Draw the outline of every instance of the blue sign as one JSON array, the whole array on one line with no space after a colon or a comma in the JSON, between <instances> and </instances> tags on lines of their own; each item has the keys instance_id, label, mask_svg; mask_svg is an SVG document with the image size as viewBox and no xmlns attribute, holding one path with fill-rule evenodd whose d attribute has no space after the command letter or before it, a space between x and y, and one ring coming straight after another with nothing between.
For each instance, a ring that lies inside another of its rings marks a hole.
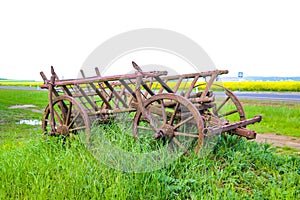
<instances>
[{"instance_id":1,"label":"blue sign","mask_svg":"<svg viewBox=\"0 0 300 200\"><path fill-rule=\"evenodd\" d=\"M243 78L243 72L238 72L238 78Z\"/></svg>"}]
</instances>

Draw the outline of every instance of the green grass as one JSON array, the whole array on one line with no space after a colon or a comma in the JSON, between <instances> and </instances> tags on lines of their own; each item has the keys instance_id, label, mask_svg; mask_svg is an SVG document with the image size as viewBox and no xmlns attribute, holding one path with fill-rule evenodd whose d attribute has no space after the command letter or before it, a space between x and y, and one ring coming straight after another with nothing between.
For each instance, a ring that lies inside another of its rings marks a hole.
<instances>
[{"instance_id":1,"label":"green grass","mask_svg":"<svg viewBox=\"0 0 300 200\"><path fill-rule=\"evenodd\" d=\"M296 199L300 197L300 159L295 156L277 155L273 149L268 144L258 145L257 143L240 140L235 137L228 137L227 140L221 140L215 151L203 157L195 155L184 156L162 169L147 173L126 173L112 169L99 162L81 145L75 142L65 147L54 141L45 142L41 139L33 139L0 147L0 171L1 175L0 198L5 199L131 199L234 199L241 198Z\"/></svg>"},{"instance_id":2,"label":"green grass","mask_svg":"<svg viewBox=\"0 0 300 200\"><path fill-rule=\"evenodd\" d=\"M21 120L25 120L32 119L41 120L42 114L37 112L32 112L32 109L42 112L44 108L47 104L47 92L43 91L32 91L12 90L0 89L0 110L1 114L0 121L0 140L4 139L4 138L13 136L18 138L23 137L32 137L32 126L28 125L22 125L16 124ZM23 109L12 109L8 107L12 106L17 105L22 105L24 104L31 104L37 107L31 107L33 108ZM34 127L35 129L39 129L41 127Z\"/></svg>"},{"instance_id":3,"label":"green grass","mask_svg":"<svg viewBox=\"0 0 300 200\"><path fill-rule=\"evenodd\" d=\"M273 133L283 135L293 136L300 137L300 129L299 131L300 123L300 103L291 103L293 102L287 103L282 102L266 101L261 100L259 101L252 101L242 100L247 117L252 117L256 115L261 114L263 118L262 122L251 125L247 127L252 128L259 133Z\"/></svg>"},{"instance_id":4,"label":"green grass","mask_svg":"<svg viewBox=\"0 0 300 200\"><path fill-rule=\"evenodd\" d=\"M300 199L300 158L294 155L280 154L276 153L276 149L267 144L260 144L235 137L220 138L216 147L206 154L184 156L162 168L153 172L137 173L127 173L113 169L98 161L78 140L64 145L55 138L42 139L40 126L21 125L15 123L22 119L41 119L42 114L33 112L29 109L8 109L9 106L19 104L31 104L36 105L35 109L42 109L47 103L47 93L39 91L0 90L0 110L1 114L0 135L0 199ZM268 115L274 111L276 114L276 108L265 105L256 105L252 108L254 102L246 103L245 108L249 117L262 111L264 116L264 120L268 119ZM116 139L120 141L111 141L116 145L127 141L126 135L122 136L117 130L113 130L117 137L109 135L111 139ZM285 115L299 117L293 113L292 109L278 109L278 115L285 116ZM272 127L273 120L269 120L263 125ZM256 130L263 129L257 124L252 127ZM289 120L284 122L286 126L290 127ZM276 131L282 131L284 127L280 127ZM280 105L279 108L285 106L289 107L289 105ZM133 145L130 141L128 145Z\"/></svg>"},{"instance_id":5,"label":"green grass","mask_svg":"<svg viewBox=\"0 0 300 200\"><path fill-rule=\"evenodd\" d=\"M280 153L290 153L291 154L300 152L299 151L299 150L295 148L287 146L282 146L284 147L275 147L277 148L277 152Z\"/></svg>"}]
</instances>

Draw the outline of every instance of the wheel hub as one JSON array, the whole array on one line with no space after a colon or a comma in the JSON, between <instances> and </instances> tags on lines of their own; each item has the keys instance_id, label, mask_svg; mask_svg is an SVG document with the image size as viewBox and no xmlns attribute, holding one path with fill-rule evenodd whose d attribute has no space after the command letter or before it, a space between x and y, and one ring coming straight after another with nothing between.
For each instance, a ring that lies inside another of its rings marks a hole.
<instances>
[{"instance_id":1,"label":"wheel hub","mask_svg":"<svg viewBox=\"0 0 300 200\"><path fill-rule=\"evenodd\" d=\"M67 126L63 125L62 126L58 126L57 129L57 133L59 133L61 135L67 136L69 133L69 128Z\"/></svg>"},{"instance_id":2,"label":"wheel hub","mask_svg":"<svg viewBox=\"0 0 300 200\"><path fill-rule=\"evenodd\" d=\"M167 124L165 124L162 128L162 133L163 131L164 135L166 135L170 138L172 138L174 135L174 131L172 126Z\"/></svg>"},{"instance_id":3,"label":"wheel hub","mask_svg":"<svg viewBox=\"0 0 300 200\"><path fill-rule=\"evenodd\" d=\"M155 132L154 138L157 139L165 138L166 137L170 138L174 137L174 131L172 126L167 124L163 125L161 129L156 133Z\"/></svg>"}]
</instances>

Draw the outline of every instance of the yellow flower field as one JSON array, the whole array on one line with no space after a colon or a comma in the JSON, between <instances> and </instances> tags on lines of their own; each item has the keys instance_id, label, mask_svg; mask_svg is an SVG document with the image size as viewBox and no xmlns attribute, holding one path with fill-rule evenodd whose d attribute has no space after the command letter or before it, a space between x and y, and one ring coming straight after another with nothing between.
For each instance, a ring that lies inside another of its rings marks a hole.
<instances>
[{"instance_id":1,"label":"yellow flower field","mask_svg":"<svg viewBox=\"0 0 300 200\"><path fill-rule=\"evenodd\" d=\"M227 88L233 91L239 91L237 90L244 91L262 91L287 92L300 92L300 81L264 81L266 82L260 81L245 81L241 82L219 82L216 84L222 85ZM187 88L190 86L191 82L187 82L189 83L181 84L179 88L180 89ZM199 85L198 88L200 90L204 89L205 85L203 82L200 82L195 85ZM176 84L176 82L170 82L168 83L169 87L174 88ZM153 83L154 88L157 87Z\"/></svg>"},{"instance_id":2,"label":"yellow flower field","mask_svg":"<svg viewBox=\"0 0 300 200\"><path fill-rule=\"evenodd\" d=\"M244 91L273 91L278 92L280 91L285 92L283 91L292 92L300 92L300 81L248 81L244 81L242 82L226 82L218 83L229 89L233 91L239 91L237 90ZM6 81L0 80L0 86L21 86L34 87L38 87L43 84L41 83L43 82L17 81ZM187 83L182 83L179 88L180 89L186 88L192 83L190 82L185 82ZM204 83L200 82L196 84L199 85L198 88L200 90L204 88ZM156 89L160 87L161 86L157 83L152 84L152 89ZM168 82L169 87L174 88L176 84L176 82Z\"/></svg>"},{"instance_id":3,"label":"yellow flower field","mask_svg":"<svg viewBox=\"0 0 300 200\"><path fill-rule=\"evenodd\" d=\"M240 89L242 91L281 91L300 92L300 82L298 81L278 81L274 82L268 81L262 82L264 81L247 81L243 82L223 82L223 85L231 90L235 91Z\"/></svg>"},{"instance_id":4,"label":"yellow flower field","mask_svg":"<svg viewBox=\"0 0 300 200\"><path fill-rule=\"evenodd\" d=\"M42 82L26 81L10 81L0 80L0 86L17 86L32 87L37 87L43 84L42 83Z\"/></svg>"}]
</instances>

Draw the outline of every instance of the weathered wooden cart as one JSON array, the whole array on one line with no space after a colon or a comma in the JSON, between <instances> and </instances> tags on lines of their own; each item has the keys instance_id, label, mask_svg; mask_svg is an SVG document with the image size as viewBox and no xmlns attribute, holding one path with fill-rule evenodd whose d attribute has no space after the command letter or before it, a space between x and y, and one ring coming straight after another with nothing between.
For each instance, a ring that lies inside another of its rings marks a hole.
<instances>
[{"instance_id":1,"label":"weathered wooden cart","mask_svg":"<svg viewBox=\"0 0 300 200\"><path fill-rule=\"evenodd\" d=\"M193 147L196 151L204 144L205 138L215 134L227 133L236 135L250 139L254 139L257 135L254 131L246 129L247 125L261 121L262 116L256 116L250 119L246 119L245 112L238 98L229 90L215 83L215 81L219 75L228 73L228 70L219 70L189 74L170 76L166 76L168 71L161 71L143 72L139 66L133 62L132 64L136 71L130 74L110 76L106 76L102 77L97 67L95 68L96 76L92 77L85 77L84 72L81 70L82 78L67 80L60 80L51 66L51 78L48 80L43 72L40 73L45 83L40 88L48 88L49 102L45 110L42 122L42 127L45 134L51 136L63 136L76 135L80 131L84 131L86 136L86 140L89 140L91 132L91 125L109 123L118 113L131 113L132 131L133 136L138 139L141 134L150 134L154 140L162 141L164 143L175 145L187 152L191 143L185 144L185 139L194 140ZM222 90L225 95L222 101L217 101L215 97L220 93L211 90L212 89Z\"/></svg>"}]
</instances>

